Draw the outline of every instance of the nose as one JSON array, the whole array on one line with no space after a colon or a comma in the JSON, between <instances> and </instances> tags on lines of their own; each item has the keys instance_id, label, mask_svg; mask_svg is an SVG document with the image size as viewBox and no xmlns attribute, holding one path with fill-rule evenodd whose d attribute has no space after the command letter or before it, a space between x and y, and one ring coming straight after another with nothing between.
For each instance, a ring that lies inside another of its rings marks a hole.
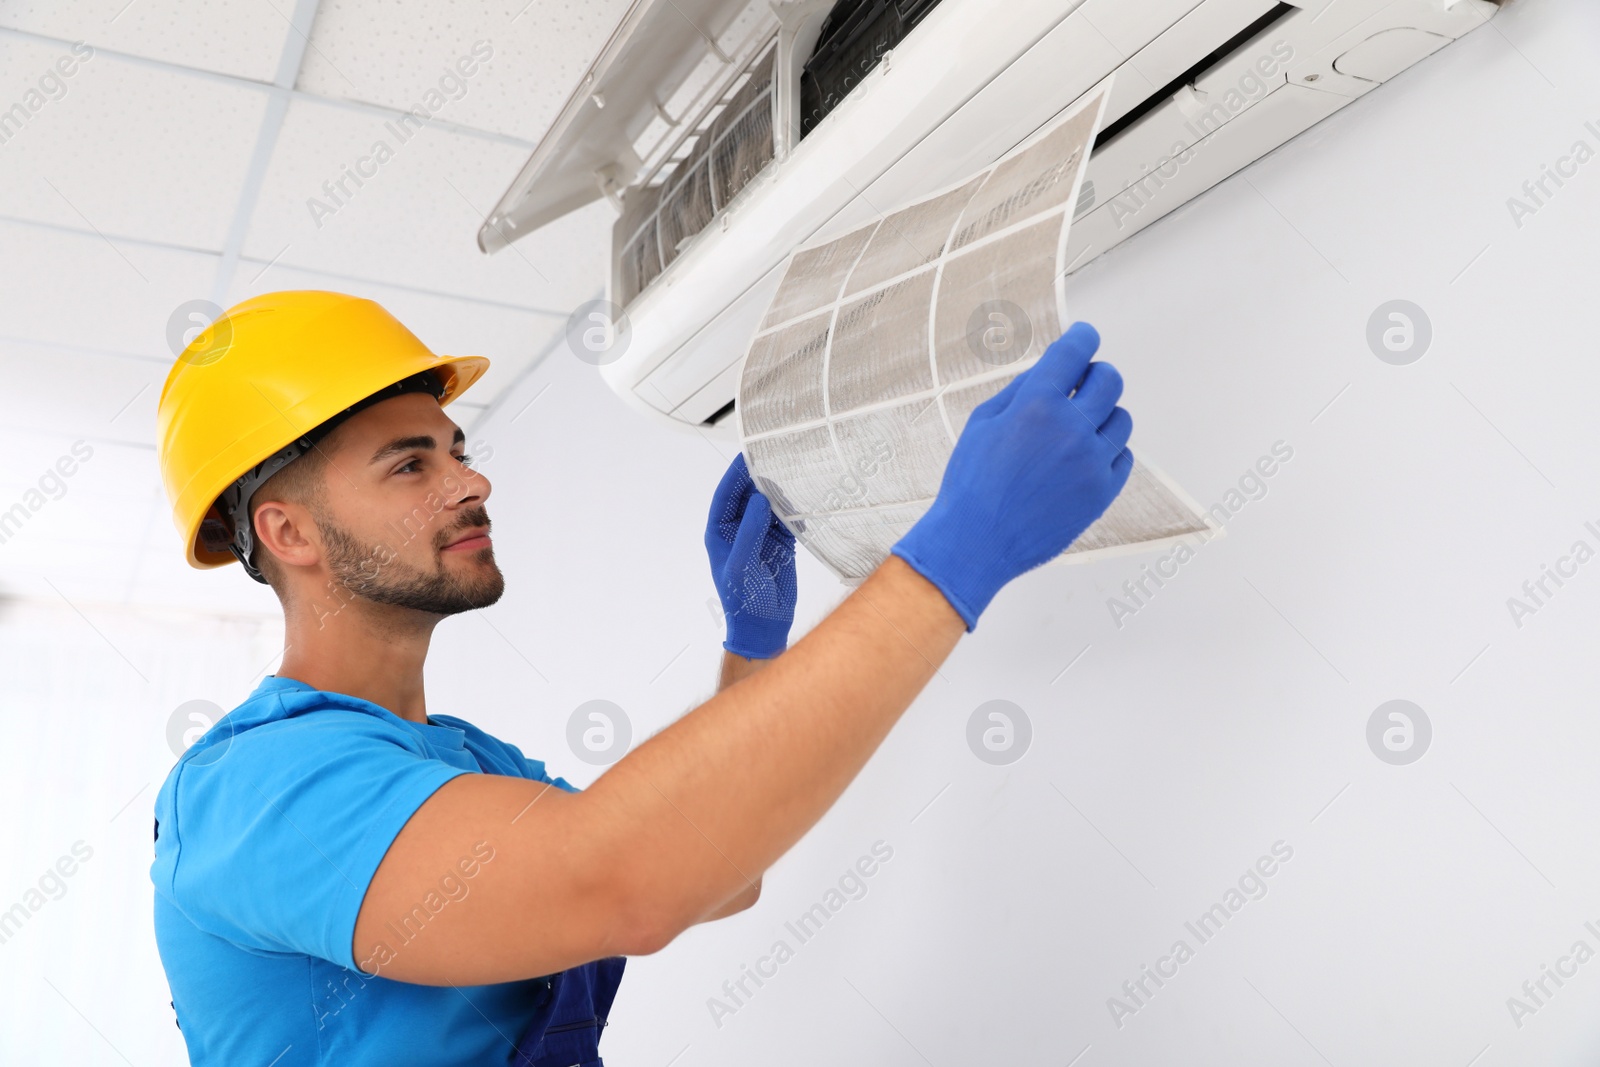
<instances>
[{"instance_id":1,"label":"nose","mask_svg":"<svg viewBox=\"0 0 1600 1067\"><path fill-rule=\"evenodd\" d=\"M492 484L484 474L458 459L455 463L455 468L447 475L447 482L457 483L453 486L446 486L451 490L448 495L454 496L459 488L460 496L453 504L454 508L472 505L483 505L492 493Z\"/></svg>"}]
</instances>

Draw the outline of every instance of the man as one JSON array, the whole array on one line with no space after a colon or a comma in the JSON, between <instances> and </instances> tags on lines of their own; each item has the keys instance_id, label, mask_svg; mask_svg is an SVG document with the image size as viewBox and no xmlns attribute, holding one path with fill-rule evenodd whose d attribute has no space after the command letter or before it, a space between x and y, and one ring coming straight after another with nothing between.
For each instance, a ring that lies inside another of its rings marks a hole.
<instances>
[{"instance_id":1,"label":"man","mask_svg":"<svg viewBox=\"0 0 1600 1067\"><path fill-rule=\"evenodd\" d=\"M481 357L437 357L376 304L337 294L295 291L258 297L233 308L181 355L164 386L158 419L162 471L193 566L239 561L283 601L287 640L281 668L183 755L156 799L155 933L193 1064L513 1064L523 1067L599 1066L597 1044L627 955L655 953L690 926L747 908L758 897L760 878L830 807L1003 584L1063 551L1117 496L1133 464L1118 372L1091 359L1099 338L1080 323L969 419L933 506L862 586L796 645L786 649L796 596L792 540L737 458L716 490L705 539L729 626L719 694L627 754L582 793L466 720L427 713L422 672L432 630L446 616L496 603L504 588L489 536L489 482L462 451L463 433L443 410L486 369Z\"/></svg>"}]
</instances>

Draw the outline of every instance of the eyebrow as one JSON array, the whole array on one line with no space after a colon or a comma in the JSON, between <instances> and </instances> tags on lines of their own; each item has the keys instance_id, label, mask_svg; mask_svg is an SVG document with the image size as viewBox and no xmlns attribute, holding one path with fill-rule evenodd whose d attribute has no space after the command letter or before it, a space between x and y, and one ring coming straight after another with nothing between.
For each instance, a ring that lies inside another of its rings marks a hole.
<instances>
[{"instance_id":1,"label":"eyebrow","mask_svg":"<svg viewBox=\"0 0 1600 1067\"><path fill-rule=\"evenodd\" d=\"M397 454L413 450L433 450L436 446L436 439L430 435L413 435L395 439L380 448L369 461L369 465L378 463ZM451 444L464 443L465 435L461 427L456 427Z\"/></svg>"}]
</instances>

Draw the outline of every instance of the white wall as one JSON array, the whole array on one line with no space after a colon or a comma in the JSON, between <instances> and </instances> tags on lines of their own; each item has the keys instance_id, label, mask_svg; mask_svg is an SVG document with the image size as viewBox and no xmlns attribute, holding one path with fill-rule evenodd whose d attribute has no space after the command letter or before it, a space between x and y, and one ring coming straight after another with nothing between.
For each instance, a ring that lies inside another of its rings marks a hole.
<instances>
[{"instance_id":1,"label":"white wall","mask_svg":"<svg viewBox=\"0 0 1600 1067\"><path fill-rule=\"evenodd\" d=\"M1600 563L1585 569L1518 630L1505 600L1600 523L1592 397L1600 386L1594 320L1600 161L1591 164L1518 229L1505 201L1581 138L1600 150L1599 14L1575 0L1521 0L1498 19L1091 267L1072 288L1073 314L1096 323L1127 382L1135 446L1210 505L1279 440L1295 451L1253 502L1119 630L1105 603L1146 559L1046 569L1007 589L826 820L769 874L759 906L631 965L605 1046L617 1063L777 1063L1069 1063L1203 1063L1580 1063L1599 1053L1600 962L1588 964L1518 1029L1505 1001L1582 938L1600 952L1600 860L1593 828L1600 740L1583 688L1600 597ZM480 434L494 444L495 516L512 591L496 624L550 678L547 685L470 622L440 633L433 678L462 680L459 709L517 737L566 772L565 715L592 697L622 704L642 737L709 690L717 651L699 536L708 495L736 444L718 435L675 435L627 416L580 362L559 352ZM966 747L967 717L991 698L1018 703L1033 723L1032 749L1012 767L985 766ZM1383 764L1367 746L1366 723L1379 704L1398 697L1419 703L1435 728L1429 752L1408 767ZM1434 325L1432 350L1409 367L1381 363L1364 340L1369 315L1397 297L1420 304ZM895 855L808 944L785 929L880 839ZM1184 930L1278 840L1294 853L1207 945ZM1195 956L1119 1029L1106 1002L1182 937ZM707 1003L782 938L797 952L719 1028ZM806 559L802 615L819 618L844 592ZM549 390L512 425L505 419L546 385Z\"/></svg>"},{"instance_id":2,"label":"white wall","mask_svg":"<svg viewBox=\"0 0 1600 1067\"><path fill-rule=\"evenodd\" d=\"M1210 505L1279 440L1295 451L1255 500L1120 629L1106 603L1148 558L1040 570L1005 590L837 807L768 877L758 906L631 964L603 1047L615 1065L872 1064L1579 1064L1599 1053L1600 962L1589 962L1518 1028L1505 1002L1581 939L1600 952L1600 861L1594 815L1600 739L1587 691L1600 606L1600 563L1586 566L1518 629L1505 602L1600 522L1595 302L1600 160L1589 164L1519 229L1505 201L1581 139L1600 150L1600 13L1586 0L1518 0L1501 17L1085 270L1072 289L1073 314L1099 326L1136 421L1133 445ZM498 607L440 627L430 668L430 711L469 716L580 783L597 774L566 749L567 715L594 697L621 704L640 740L710 693L720 644L700 537L710 492L738 445L726 432L673 434L630 413L579 360L558 351L471 437L491 445L492 513L509 591ZM46 624L20 609L2 620L0 696L11 741L38 756L6 760L6 900L82 837L96 854L21 936L0 947L4 1062L119 1063L183 1062L149 928L148 806L170 760L163 730L181 700L238 701L271 655L272 628L241 622L231 634L174 619L107 632L155 686L131 686L128 665L76 617ZM1373 309L1397 297L1425 308L1435 331L1431 351L1409 367L1380 363L1364 340ZM1032 721L1032 747L1008 768L980 763L965 741L972 711L993 698L1016 702ZM1394 697L1425 708L1435 734L1421 761L1391 767L1367 748L1367 718ZM1280 840L1294 853L1208 944L1184 929ZM785 929L880 840L894 854L807 944ZM1106 1002L1181 937L1195 955L1119 1029ZM796 953L733 1014L714 1022L707 1002L783 938ZM803 556L801 630L817 621L845 592Z\"/></svg>"},{"instance_id":3,"label":"white wall","mask_svg":"<svg viewBox=\"0 0 1600 1067\"><path fill-rule=\"evenodd\" d=\"M190 701L209 701L226 710L238 704L273 664L282 647L282 622L242 616L232 619L82 602L73 605L0 601L0 721L6 738L0 776L0 912L20 903L32 910L26 923L0 941L0 1063L7 1065L86 1064L186 1064L151 926L154 799L176 756L168 741L169 723Z\"/></svg>"}]
</instances>

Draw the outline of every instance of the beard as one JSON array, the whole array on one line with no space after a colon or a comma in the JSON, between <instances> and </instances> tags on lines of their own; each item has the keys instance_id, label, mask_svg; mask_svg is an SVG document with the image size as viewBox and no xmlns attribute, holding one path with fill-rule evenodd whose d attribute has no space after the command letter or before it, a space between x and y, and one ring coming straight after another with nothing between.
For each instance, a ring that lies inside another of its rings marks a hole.
<instances>
[{"instance_id":1,"label":"beard","mask_svg":"<svg viewBox=\"0 0 1600 1067\"><path fill-rule=\"evenodd\" d=\"M446 616L487 607L499 601L505 586L503 575L492 559L492 545L471 554L490 553L486 567L476 567L466 576L451 575L437 555L445 538L456 529L489 525L486 511L480 508L464 513L462 522L450 530L441 531L432 547L436 555L436 570L426 571L396 556L386 564L378 565L379 553L324 516L318 516L318 524L327 548L327 558L335 583L370 602L401 607Z\"/></svg>"}]
</instances>

